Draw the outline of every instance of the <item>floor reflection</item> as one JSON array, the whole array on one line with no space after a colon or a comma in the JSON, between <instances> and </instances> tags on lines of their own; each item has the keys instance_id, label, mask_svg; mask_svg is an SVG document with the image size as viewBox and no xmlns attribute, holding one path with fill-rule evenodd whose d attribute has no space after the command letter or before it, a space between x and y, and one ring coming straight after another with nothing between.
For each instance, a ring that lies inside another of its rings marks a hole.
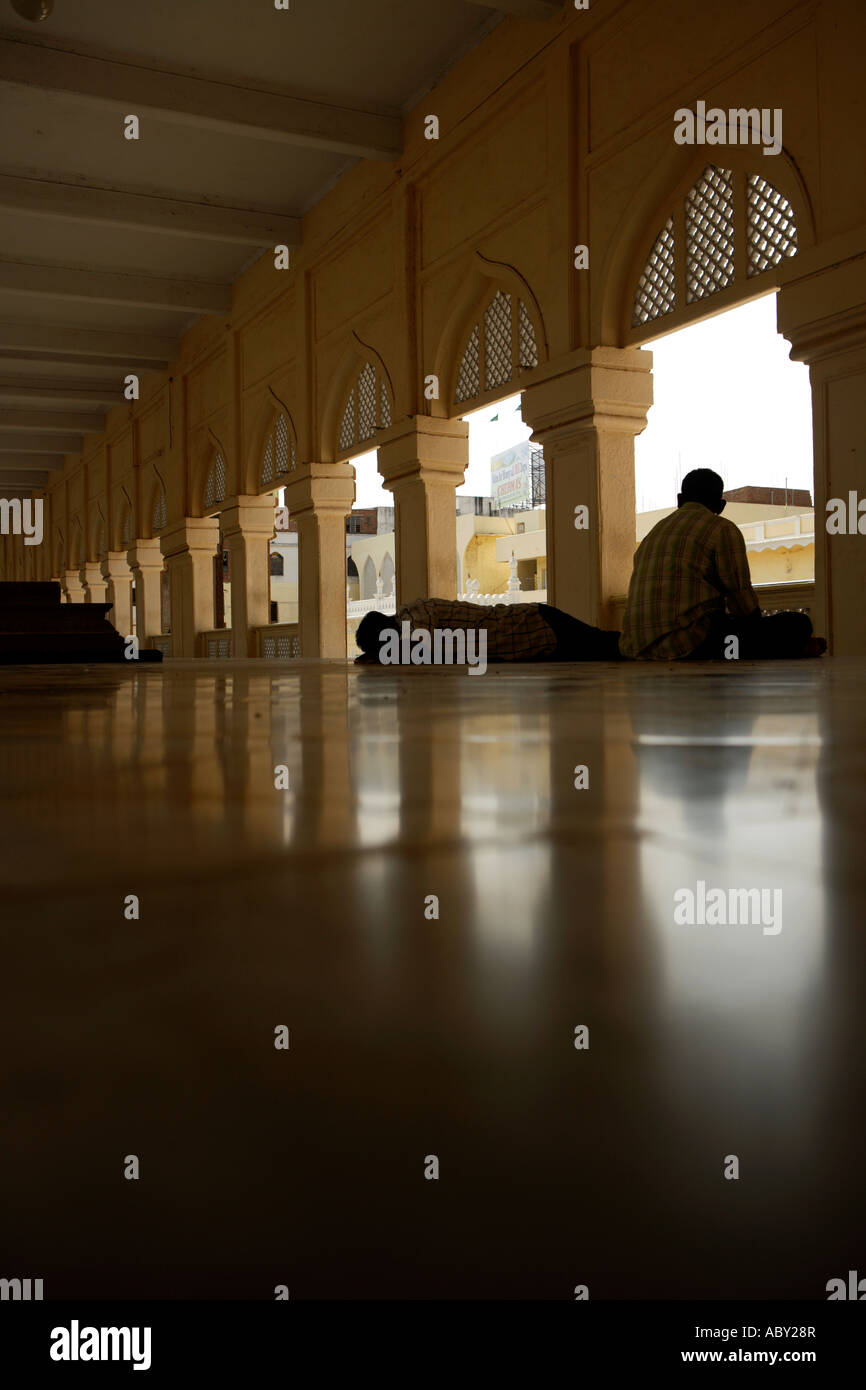
<instances>
[{"instance_id":1,"label":"floor reflection","mask_svg":"<svg viewBox=\"0 0 866 1390\"><path fill-rule=\"evenodd\" d=\"M678 673L621 667L495 669L482 681L451 672L370 671L333 664L172 666L157 671L0 674L2 949L11 1002L2 1021L5 1065L0 1181L19 1198L5 1221L7 1260L52 1281L52 1296L262 1297L279 1281L298 1298L569 1298L576 1282L588 1282L592 1297L821 1297L825 1279L858 1263L862 1228L864 944L865 867L857 831L866 749L859 738L861 671L809 663ZM720 888L781 887L784 927L677 925L673 893L701 881ZM116 1153L143 1150L149 1175L135 1203L113 1179ZM423 1182L422 1159L434 1152L443 1162L440 1187ZM273 1052L274 1024L290 1026L291 1052ZM724 1182L723 1157L739 1154L743 1180ZM141 920L123 920L124 895L140 895ZM589 1050L573 1048L575 1026L589 1028Z\"/></svg>"}]
</instances>

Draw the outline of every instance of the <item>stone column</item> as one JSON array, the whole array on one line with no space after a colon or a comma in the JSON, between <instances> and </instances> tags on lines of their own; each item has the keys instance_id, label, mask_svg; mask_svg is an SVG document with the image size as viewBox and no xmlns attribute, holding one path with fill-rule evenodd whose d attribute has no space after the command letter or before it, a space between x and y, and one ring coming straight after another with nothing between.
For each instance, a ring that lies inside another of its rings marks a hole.
<instances>
[{"instance_id":1,"label":"stone column","mask_svg":"<svg viewBox=\"0 0 866 1390\"><path fill-rule=\"evenodd\" d=\"M160 579L163 569L163 559L158 539L135 540L127 553L127 559L135 586L135 601L136 635L142 645L161 632L161 604Z\"/></svg>"},{"instance_id":2,"label":"stone column","mask_svg":"<svg viewBox=\"0 0 866 1390\"><path fill-rule=\"evenodd\" d=\"M866 432L864 428L864 401L866 397L866 264L860 247L860 259L843 259L839 248L837 263L814 268L814 256L828 256L829 248L795 259L787 270L787 282L777 296L777 321L780 332L792 343L791 358L809 364L812 394L815 536L815 603L811 615L816 634L826 637L834 655L862 655L866 644L866 609L862 600L866 579L866 506L862 517L856 508L866 497ZM835 530L838 506L827 510L832 500L844 503L846 524ZM827 530L828 519L834 526L833 533Z\"/></svg>"},{"instance_id":3,"label":"stone column","mask_svg":"<svg viewBox=\"0 0 866 1390\"><path fill-rule=\"evenodd\" d=\"M533 429L532 440L544 447L546 479L548 601L594 626L613 626L611 599L627 592L635 546L634 438L644 429L652 397L652 354L642 349L599 348L578 350L548 366L540 378L522 393L522 418Z\"/></svg>"},{"instance_id":4,"label":"stone column","mask_svg":"<svg viewBox=\"0 0 866 1390\"><path fill-rule=\"evenodd\" d=\"M274 536L274 505L272 495L240 496L221 513L224 546L230 555L233 657L256 656L256 629L268 625L270 610L270 567L269 542Z\"/></svg>"},{"instance_id":5,"label":"stone column","mask_svg":"<svg viewBox=\"0 0 866 1390\"><path fill-rule=\"evenodd\" d=\"M355 498L354 470L349 463L327 464L309 463L289 474L285 489L286 506L299 528L299 619L302 657L345 658L347 652L346 611L346 557L345 520Z\"/></svg>"},{"instance_id":6,"label":"stone column","mask_svg":"<svg viewBox=\"0 0 866 1390\"><path fill-rule=\"evenodd\" d=\"M84 603L100 603L106 601L106 583L99 564L95 562L86 562L81 568L79 572L84 591Z\"/></svg>"},{"instance_id":7,"label":"stone column","mask_svg":"<svg viewBox=\"0 0 866 1390\"><path fill-rule=\"evenodd\" d=\"M112 603L112 608L108 615L109 620L120 634L127 637L133 633L132 599L133 575L127 560L126 552L121 551L113 552L109 551L100 563L101 572L106 584L105 601Z\"/></svg>"},{"instance_id":8,"label":"stone column","mask_svg":"<svg viewBox=\"0 0 866 1390\"><path fill-rule=\"evenodd\" d=\"M86 593L80 570L66 570L61 582L67 602L74 603L82 603L86 601Z\"/></svg>"},{"instance_id":9,"label":"stone column","mask_svg":"<svg viewBox=\"0 0 866 1390\"><path fill-rule=\"evenodd\" d=\"M468 459L468 426L464 421L415 416L403 421L388 431L378 446L378 467L384 486L395 495L396 592L398 605L420 597L456 598L457 588L456 489L464 480Z\"/></svg>"},{"instance_id":10,"label":"stone column","mask_svg":"<svg viewBox=\"0 0 866 1390\"><path fill-rule=\"evenodd\" d=\"M218 544L220 527L216 517L188 518L165 529L160 538L161 550L168 566L170 590L172 656L177 657L199 656L198 643L199 634L214 627L213 560Z\"/></svg>"}]
</instances>

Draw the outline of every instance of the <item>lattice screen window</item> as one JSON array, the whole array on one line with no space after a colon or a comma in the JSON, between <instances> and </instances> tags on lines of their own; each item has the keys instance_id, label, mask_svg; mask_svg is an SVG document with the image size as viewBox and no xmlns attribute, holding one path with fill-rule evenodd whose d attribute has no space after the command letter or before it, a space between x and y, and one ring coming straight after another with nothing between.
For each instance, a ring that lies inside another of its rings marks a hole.
<instances>
[{"instance_id":1,"label":"lattice screen window","mask_svg":"<svg viewBox=\"0 0 866 1390\"><path fill-rule=\"evenodd\" d=\"M165 527L167 520L167 511L166 496L164 487L160 486L155 496L153 509L152 528L154 533Z\"/></svg>"},{"instance_id":2,"label":"lattice screen window","mask_svg":"<svg viewBox=\"0 0 866 1390\"><path fill-rule=\"evenodd\" d=\"M127 508L124 517L122 533L122 544L127 549L131 546L133 537L132 534L132 512L131 508Z\"/></svg>"},{"instance_id":3,"label":"lattice screen window","mask_svg":"<svg viewBox=\"0 0 866 1390\"><path fill-rule=\"evenodd\" d=\"M209 469L206 481L204 499L205 509L225 500L226 484L226 477L225 460L219 451L215 456Z\"/></svg>"},{"instance_id":4,"label":"lattice screen window","mask_svg":"<svg viewBox=\"0 0 866 1390\"><path fill-rule=\"evenodd\" d=\"M669 218L656 239L643 272L639 279L633 307L632 326L636 327L673 311L676 303L675 288L675 243L673 219Z\"/></svg>"},{"instance_id":5,"label":"lattice screen window","mask_svg":"<svg viewBox=\"0 0 866 1390\"><path fill-rule=\"evenodd\" d=\"M275 468L277 477L281 477L294 470L296 466L296 452L294 440L290 434L288 422L284 414L280 413L276 422L274 430Z\"/></svg>"},{"instance_id":6,"label":"lattice screen window","mask_svg":"<svg viewBox=\"0 0 866 1390\"><path fill-rule=\"evenodd\" d=\"M686 273L687 303L692 303L715 293L732 283L734 276L734 224L733 183L731 171L708 166L686 197Z\"/></svg>"},{"instance_id":7,"label":"lattice screen window","mask_svg":"<svg viewBox=\"0 0 866 1390\"><path fill-rule=\"evenodd\" d=\"M532 319L524 301L518 300L515 308L513 295L499 288L487 305L480 321L473 327L458 369L455 393L455 404L463 404L486 392L497 390L511 382L516 373L537 368L539 361L536 335Z\"/></svg>"},{"instance_id":8,"label":"lattice screen window","mask_svg":"<svg viewBox=\"0 0 866 1390\"><path fill-rule=\"evenodd\" d=\"M484 317L485 365L485 390L495 389L509 382L512 376L512 296L499 290L486 309Z\"/></svg>"},{"instance_id":9,"label":"lattice screen window","mask_svg":"<svg viewBox=\"0 0 866 1390\"><path fill-rule=\"evenodd\" d=\"M476 324L471 335L462 359L458 373L455 399L458 404L469 400L480 394L480 329Z\"/></svg>"},{"instance_id":10,"label":"lattice screen window","mask_svg":"<svg viewBox=\"0 0 866 1390\"><path fill-rule=\"evenodd\" d=\"M355 441L355 392L353 387L348 399L341 424L339 436L339 447L341 451L352 447Z\"/></svg>"},{"instance_id":11,"label":"lattice screen window","mask_svg":"<svg viewBox=\"0 0 866 1390\"><path fill-rule=\"evenodd\" d=\"M518 305L518 332L519 362L521 369L526 370L536 368L539 364L537 346L534 326L524 303L521 299Z\"/></svg>"},{"instance_id":12,"label":"lattice screen window","mask_svg":"<svg viewBox=\"0 0 866 1390\"><path fill-rule=\"evenodd\" d=\"M686 306L695 305L714 293L770 270L798 252L799 240L794 209L788 200L759 173L735 177L732 172L709 165L684 200L684 247L676 214L669 218L657 239L638 282L633 305L631 328L640 328L655 319L684 308L676 302L675 284L686 283ZM735 226L745 228L745 244L735 243Z\"/></svg>"},{"instance_id":13,"label":"lattice screen window","mask_svg":"<svg viewBox=\"0 0 866 1390\"><path fill-rule=\"evenodd\" d=\"M338 448L341 453L373 438L378 430L389 428L392 422L392 409L389 391L381 374L371 362L367 362L361 370L355 384L350 391L342 418L338 438Z\"/></svg>"},{"instance_id":14,"label":"lattice screen window","mask_svg":"<svg viewBox=\"0 0 866 1390\"><path fill-rule=\"evenodd\" d=\"M275 476L274 465L274 434L272 431L267 440L264 454L260 481L262 486L266 487L272 484Z\"/></svg>"},{"instance_id":15,"label":"lattice screen window","mask_svg":"<svg viewBox=\"0 0 866 1390\"><path fill-rule=\"evenodd\" d=\"M358 379L357 389L358 395L358 438L362 442L372 437L376 430L377 411L376 406L376 381L375 372L371 364L367 363L362 370Z\"/></svg>"},{"instance_id":16,"label":"lattice screen window","mask_svg":"<svg viewBox=\"0 0 866 1390\"><path fill-rule=\"evenodd\" d=\"M273 428L267 439L262 463L261 480L262 487L269 487L277 477L282 477L296 468L296 449L286 416L281 412L278 416Z\"/></svg>"},{"instance_id":17,"label":"lattice screen window","mask_svg":"<svg viewBox=\"0 0 866 1390\"><path fill-rule=\"evenodd\" d=\"M798 249L798 236L794 212L788 200L760 175L750 174L747 181L747 203L748 277L754 276L781 263L784 258L794 256Z\"/></svg>"}]
</instances>

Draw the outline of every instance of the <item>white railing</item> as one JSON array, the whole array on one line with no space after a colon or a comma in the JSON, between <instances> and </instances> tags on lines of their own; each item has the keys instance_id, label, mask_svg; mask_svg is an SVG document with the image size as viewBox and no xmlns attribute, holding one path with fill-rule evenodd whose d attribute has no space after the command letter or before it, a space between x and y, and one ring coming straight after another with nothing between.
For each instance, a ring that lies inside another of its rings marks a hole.
<instances>
[{"instance_id":1,"label":"white railing","mask_svg":"<svg viewBox=\"0 0 866 1390\"><path fill-rule=\"evenodd\" d=\"M780 611L797 611L811 614L815 604L815 581L795 581L786 583L760 584L753 585L763 613L768 614ZM612 611L611 624L614 628L621 629L626 602L626 597L614 597L609 603Z\"/></svg>"},{"instance_id":2,"label":"white railing","mask_svg":"<svg viewBox=\"0 0 866 1390\"><path fill-rule=\"evenodd\" d=\"M547 589L523 590L495 594L465 593L458 595L459 600L489 606L500 604L529 603L547 603Z\"/></svg>"},{"instance_id":3,"label":"white railing","mask_svg":"<svg viewBox=\"0 0 866 1390\"><path fill-rule=\"evenodd\" d=\"M354 600L347 600L347 618L361 617L371 611L378 611L388 615L396 613L396 597L392 594Z\"/></svg>"},{"instance_id":4,"label":"white railing","mask_svg":"<svg viewBox=\"0 0 866 1390\"><path fill-rule=\"evenodd\" d=\"M811 614L815 605L815 581L795 581L790 583L758 584L753 586L758 597L762 611L766 614L782 611L796 611Z\"/></svg>"},{"instance_id":5,"label":"white railing","mask_svg":"<svg viewBox=\"0 0 866 1390\"><path fill-rule=\"evenodd\" d=\"M520 590L515 574L510 582L511 587L504 592L482 594L475 589L473 581L469 581L470 588L457 596L459 601L475 603L484 606L502 604L546 602L547 594L546 589L529 590ZM397 607L395 594L391 593L375 595L367 598L347 600L347 619L361 618L370 611L377 611L387 615L395 614Z\"/></svg>"}]
</instances>

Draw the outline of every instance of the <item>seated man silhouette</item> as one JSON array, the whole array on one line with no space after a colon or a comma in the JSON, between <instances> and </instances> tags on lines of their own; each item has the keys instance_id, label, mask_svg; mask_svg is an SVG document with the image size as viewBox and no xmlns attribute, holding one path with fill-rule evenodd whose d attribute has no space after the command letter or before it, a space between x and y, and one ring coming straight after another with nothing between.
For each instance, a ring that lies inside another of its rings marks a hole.
<instances>
[{"instance_id":1,"label":"seated man silhouette","mask_svg":"<svg viewBox=\"0 0 866 1390\"><path fill-rule=\"evenodd\" d=\"M820 655L827 649L824 639L813 637L809 615L789 611L763 617L751 580L745 543L739 529L720 515L725 506L723 479L710 469L696 469L684 477L676 511L656 524L636 550L619 647L624 657L643 660L707 660L735 656L742 658L788 658Z\"/></svg>"},{"instance_id":2,"label":"seated man silhouette","mask_svg":"<svg viewBox=\"0 0 866 1390\"><path fill-rule=\"evenodd\" d=\"M391 664L380 660L389 633L400 635L402 623L409 622L412 631L474 630L486 632L486 661L491 662L519 662L619 660L618 633L597 629L552 606L542 603L481 605L463 601L432 598L416 600L398 607L396 614L390 617L378 611L371 611L361 620L356 633L356 641L362 653L355 663Z\"/></svg>"}]
</instances>

